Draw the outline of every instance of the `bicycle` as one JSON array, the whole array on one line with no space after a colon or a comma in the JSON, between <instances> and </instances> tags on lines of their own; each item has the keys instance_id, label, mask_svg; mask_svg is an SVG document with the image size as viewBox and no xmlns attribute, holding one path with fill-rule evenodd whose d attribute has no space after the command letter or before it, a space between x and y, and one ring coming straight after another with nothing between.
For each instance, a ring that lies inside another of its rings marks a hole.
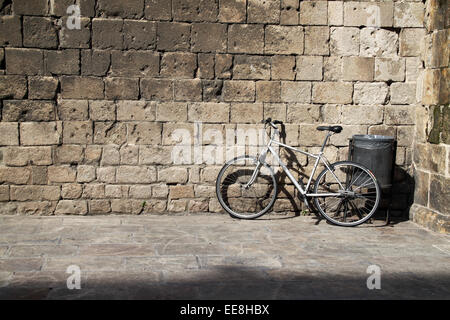
<instances>
[{"instance_id":1,"label":"bicycle","mask_svg":"<svg viewBox=\"0 0 450 320\"><path fill-rule=\"evenodd\" d=\"M276 125L283 125L282 121L268 119L263 121L265 131L270 138L267 145L258 157L246 156L237 157L226 163L218 174L216 185L216 195L223 209L235 218L244 219L255 219L269 212L277 199L278 186L274 171L266 161L268 153L272 154L273 158L281 167L289 179L300 193L300 195L308 206L308 200L313 199L315 205L321 216L333 224L340 226L351 227L359 225L370 219L377 210L380 200L381 193L377 179L371 171L362 165L351 161L342 161L330 164L324 155L324 151L328 141L332 135L341 133L343 129L341 126L321 126L316 129L322 131L329 131L318 154L312 154L282 143L274 138L281 132ZM275 151L273 145L280 146L315 159L315 163L307 184L305 188L302 180L297 181ZM323 163L325 169L318 175L311 193L310 188L319 163ZM270 131L266 132L269 126Z\"/></svg>"}]
</instances>

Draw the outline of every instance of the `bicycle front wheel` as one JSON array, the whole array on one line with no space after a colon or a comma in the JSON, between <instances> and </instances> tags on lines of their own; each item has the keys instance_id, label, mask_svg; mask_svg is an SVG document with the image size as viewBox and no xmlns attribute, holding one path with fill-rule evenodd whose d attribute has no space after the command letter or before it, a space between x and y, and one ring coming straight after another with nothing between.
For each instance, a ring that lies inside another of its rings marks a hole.
<instances>
[{"instance_id":1,"label":"bicycle front wheel","mask_svg":"<svg viewBox=\"0 0 450 320\"><path fill-rule=\"evenodd\" d=\"M277 191L277 185L275 176L273 171L267 164L262 164L254 157L243 156L232 160L225 164L218 176L216 183L216 194L219 202L225 211L234 217L241 219L255 219L267 213L272 207L276 199Z\"/></svg>"},{"instance_id":2,"label":"bicycle front wheel","mask_svg":"<svg viewBox=\"0 0 450 320\"><path fill-rule=\"evenodd\" d=\"M352 227L362 224L372 217L378 207L381 195L379 185L373 173L362 165L348 161L335 163L331 166L331 170L325 169L318 177L315 184L314 193L317 195L324 194L324 196L315 197L315 203L322 216L335 225Z\"/></svg>"}]
</instances>

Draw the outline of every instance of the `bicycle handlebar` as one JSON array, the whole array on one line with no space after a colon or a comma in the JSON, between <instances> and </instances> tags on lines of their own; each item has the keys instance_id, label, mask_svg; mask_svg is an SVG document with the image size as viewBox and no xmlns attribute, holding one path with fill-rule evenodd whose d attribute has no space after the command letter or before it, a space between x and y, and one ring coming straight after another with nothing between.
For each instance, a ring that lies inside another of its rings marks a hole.
<instances>
[{"instance_id":1,"label":"bicycle handlebar","mask_svg":"<svg viewBox=\"0 0 450 320\"><path fill-rule=\"evenodd\" d=\"M282 121L276 120L272 121L272 119L270 118L267 119L262 121L262 123L266 124L270 124L273 128L278 129L276 126L276 125L281 124L282 126L283 122Z\"/></svg>"}]
</instances>

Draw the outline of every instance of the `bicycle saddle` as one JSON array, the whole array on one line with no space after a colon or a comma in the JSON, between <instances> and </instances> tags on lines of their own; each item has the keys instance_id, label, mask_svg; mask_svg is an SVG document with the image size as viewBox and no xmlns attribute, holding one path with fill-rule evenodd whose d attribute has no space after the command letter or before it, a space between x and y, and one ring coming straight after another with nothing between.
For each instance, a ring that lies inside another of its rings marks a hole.
<instances>
[{"instance_id":1,"label":"bicycle saddle","mask_svg":"<svg viewBox=\"0 0 450 320\"><path fill-rule=\"evenodd\" d=\"M342 132L343 128L340 126L321 126L317 128L317 130L322 131L331 131L335 133L339 133Z\"/></svg>"}]
</instances>

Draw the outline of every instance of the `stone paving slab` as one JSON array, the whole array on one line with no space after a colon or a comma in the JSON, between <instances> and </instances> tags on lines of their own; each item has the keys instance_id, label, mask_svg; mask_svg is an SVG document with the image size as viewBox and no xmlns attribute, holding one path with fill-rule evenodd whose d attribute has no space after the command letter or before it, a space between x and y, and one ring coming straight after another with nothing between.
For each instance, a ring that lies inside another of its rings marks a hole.
<instances>
[{"instance_id":1,"label":"stone paving slab","mask_svg":"<svg viewBox=\"0 0 450 320\"><path fill-rule=\"evenodd\" d=\"M224 215L165 216L27 217L10 216L0 217L0 299L450 299L450 235L435 234L408 221L385 226L379 223L352 228L336 227L310 217L268 217L253 221L240 221ZM75 264L81 269L81 290L68 290L66 282L68 277L67 268ZM371 264L381 267L381 290L368 290L366 283L369 276L367 269Z\"/></svg>"}]
</instances>

